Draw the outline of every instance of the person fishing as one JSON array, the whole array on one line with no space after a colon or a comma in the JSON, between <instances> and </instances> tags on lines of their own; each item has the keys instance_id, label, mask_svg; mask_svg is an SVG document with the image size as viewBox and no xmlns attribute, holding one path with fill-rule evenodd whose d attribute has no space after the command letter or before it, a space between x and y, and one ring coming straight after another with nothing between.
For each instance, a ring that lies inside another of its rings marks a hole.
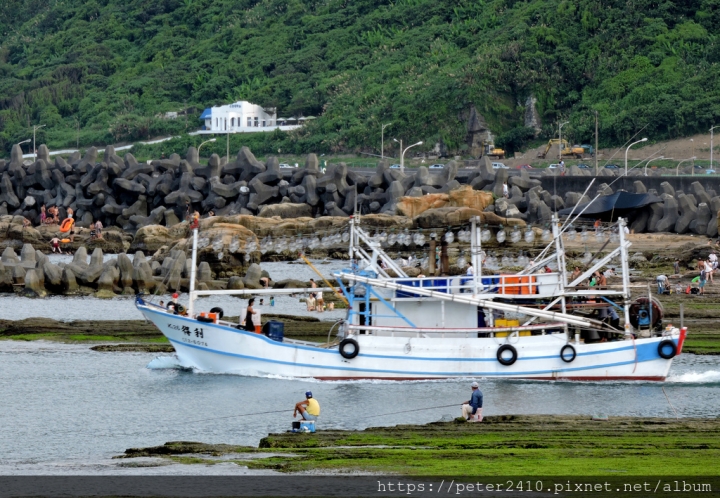
<instances>
[{"instance_id":1,"label":"person fishing","mask_svg":"<svg viewBox=\"0 0 720 498\"><path fill-rule=\"evenodd\" d=\"M299 412L304 420L317 420L317 418L320 414L320 406L318 402L314 399L311 391L305 392L306 400L296 403L293 416L295 418Z\"/></svg>"},{"instance_id":2,"label":"person fishing","mask_svg":"<svg viewBox=\"0 0 720 498\"><path fill-rule=\"evenodd\" d=\"M253 307L255 300L254 298L250 298L248 302L248 307L247 305L246 313L244 329L248 331L255 332L255 326L252 315L256 313Z\"/></svg>"},{"instance_id":3,"label":"person fishing","mask_svg":"<svg viewBox=\"0 0 720 498\"><path fill-rule=\"evenodd\" d=\"M478 382L472 382L471 386L472 390L472 394L470 400L462 404L462 417L470 422L481 422L483 418L482 414L483 400L483 394L479 389Z\"/></svg>"}]
</instances>

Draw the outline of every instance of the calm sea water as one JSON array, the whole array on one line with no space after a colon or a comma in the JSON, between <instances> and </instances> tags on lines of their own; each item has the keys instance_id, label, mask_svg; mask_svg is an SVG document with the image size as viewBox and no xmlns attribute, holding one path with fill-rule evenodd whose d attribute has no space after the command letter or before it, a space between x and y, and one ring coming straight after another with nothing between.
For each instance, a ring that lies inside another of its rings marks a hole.
<instances>
[{"instance_id":1,"label":"calm sea water","mask_svg":"<svg viewBox=\"0 0 720 498\"><path fill-rule=\"evenodd\" d=\"M194 466L125 467L128 461L110 459L131 447L157 446L173 439L256 446L266 434L290 429L292 404L303 399L305 390L312 390L323 408L319 428L361 429L371 426L435 422L445 415L459 416L459 404L469 397L469 380L400 382L324 382L279 378L275 379L203 374L179 369L174 357L140 353L97 353L85 346L37 342L1 341L0 350L0 418L0 474L243 474L247 469L230 463L212 466ZM532 382L481 380L486 414L596 414L671 417L675 416L662 392L662 386L681 417L716 417L720 406L720 357L683 355L676 360L667 383L602 383ZM242 417L236 415L270 411L266 414Z\"/></svg>"},{"instance_id":2,"label":"calm sea water","mask_svg":"<svg viewBox=\"0 0 720 498\"><path fill-rule=\"evenodd\" d=\"M8 294L0 294L0 319L16 320L34 317L45 317L63 321L80 320L138 320L144 318L135 308L134 297L118 297L110 300L91 297L72 297L54 296L41 299L31 299ZM290 297L286 295L275 295L275 307L269 307L269 296L263 296L266 305L258 307L260 298L256 299L256 307L263 314L268 313L289 314L305 316L315 316L323 320L336 320L345 316L345 311L338 311L319 313L306 311L306 305L300 302L299 297ZM305 264L279 263L262 263L262 268L268 271L274 280L295 279L306 281L313 277L320 287L324 286L315 272ZM233 296L211 296L197 299L196 309L202 311L220 305L227 316L238 316L241 310L247 306L247 299ZM333 260L313 262L330 283L335 283L331 273L346 267L346 262ZM51 255L53 262L71 262L71 256ZM169 295L155 297L155 302L162 300L166 302L170 299ZM184 293L180 299L181 303L187 304L187 297Z\"/></svg>"}]
</instances>

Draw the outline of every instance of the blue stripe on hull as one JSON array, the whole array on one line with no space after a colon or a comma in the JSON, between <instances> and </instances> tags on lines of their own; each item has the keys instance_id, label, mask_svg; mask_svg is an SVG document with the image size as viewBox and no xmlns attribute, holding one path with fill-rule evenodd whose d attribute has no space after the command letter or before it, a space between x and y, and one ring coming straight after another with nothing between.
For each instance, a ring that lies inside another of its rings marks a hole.
<instances>
[{"instance_id":1,"label":"blue stripe on hull","mask_svg":"<svg viewBox=\"0 0 720 498\"><path fill-rule=\"evenodd\" d=\"M375 373L383 373L416 376L436 376L440 377L473 375L478 376L504 376L508 377L541 375L599 369L636 364L635 360L625 361L592 366L572 367L557 369L515 372L427 372L396 370L374 369L299 363L245 355L221 351L181 342L168 338L171 342L175 344L216 354L268 363L317 369ZM637 363L658 360L659 356L652 357L644 354L642 359L639 350Z\"/></svg>"}]
</instances>

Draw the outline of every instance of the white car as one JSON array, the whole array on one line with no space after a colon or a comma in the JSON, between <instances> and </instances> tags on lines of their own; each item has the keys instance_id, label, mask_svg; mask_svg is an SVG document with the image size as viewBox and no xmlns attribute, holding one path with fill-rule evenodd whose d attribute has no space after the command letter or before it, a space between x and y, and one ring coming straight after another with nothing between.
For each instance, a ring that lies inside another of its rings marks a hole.
<instances>
[{"instance_id":1,"label":"white car","mask_svg":"<svg viewBox=\"0 0 720 498\"><path fill-rule=\"evenodd\" d=\"M497 162L493 162L492 165L493 169L508 169L510 168L503 163Z\"/></svg>"},{"instance_id":2,"label":"white car","mask_svg":"<svg viewBox=\"0 0 720 498\"><path fill-rule=\"evenodd\" d=\"M557 163L553 163L548 166L548 169L562 169L563 167L561 164Z\"/></svg>"},{"instance_id":3,"label":"white car","mask_svg":"<svg viewBox=\"0 0 720 498\"><path fill-rule=\"evenodd\" d=\"M295 168L295 166L286 163L282 163L278 166L282 169L288 169Z\"/></svg>"},{"instance_id":4,"label":"white car","mask_svg":"<svg viewBox=\"0 0 720 498\"><path fill-rule=\"evenodd\" d=\"M428 167L430 169L442 169L446 166L443 164L433 164Z\"/></svg>"},{"instance_id":5,"label":"white car","mask_svg":"<svg viewBox=\"0 0 720 498\"><path fill-rule=\"evenodd\" d=\"M401 168L400 164L394 164L390 166L390 169L399 169Z\"/></svg>"}]
</instances>

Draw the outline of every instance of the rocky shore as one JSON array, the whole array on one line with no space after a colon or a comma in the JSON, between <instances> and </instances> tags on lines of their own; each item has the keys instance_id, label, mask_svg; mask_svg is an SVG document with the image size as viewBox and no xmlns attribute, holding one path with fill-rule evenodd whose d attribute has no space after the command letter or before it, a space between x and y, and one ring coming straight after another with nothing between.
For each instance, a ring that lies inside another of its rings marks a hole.
<instances>
[{"instance_id":1,"label":"rocky shore","mask_svg":"<svg viewBox=\"0 0 720 498\"><path fill-rule=\"evenodd\" d=\"M156 447L127 449L119 458L158 457L178 463L207 465L216 462L232 462L255 469L269 469L287 473L346 473L351 472L424 476L600 476L620 473L624 476L717 476L720 468L720 419L673 419L617 417L596 421L590 416L522 415L487 416L482 423L472 424L461 421L369 428L362 431L324 430L320 422L318 432L311 434L293 433L271 434L261 440L257 448L224 444L207 444L195 442L171 442ZM256 458L247 458L254 453Z\"/></svg>"}]
</instances>

